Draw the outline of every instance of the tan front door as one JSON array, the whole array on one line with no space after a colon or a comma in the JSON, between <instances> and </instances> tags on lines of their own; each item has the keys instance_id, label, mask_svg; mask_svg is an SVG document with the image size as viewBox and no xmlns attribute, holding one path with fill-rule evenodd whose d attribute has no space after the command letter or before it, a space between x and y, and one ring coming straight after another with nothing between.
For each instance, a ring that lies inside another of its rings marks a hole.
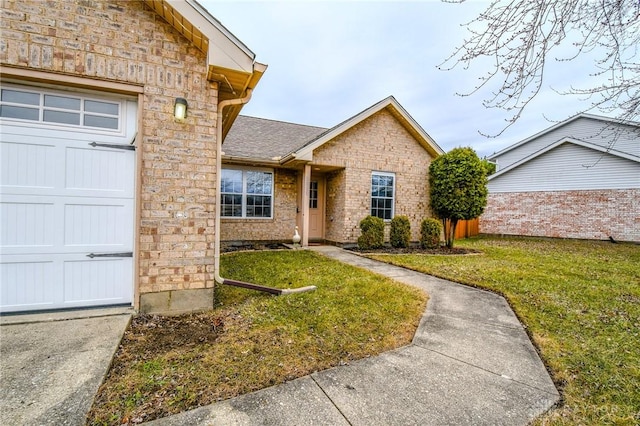
<instances>
[{"instance_id":1,"label":"tan front door","mask_svg":"<svg viewBox=\"0 0 640 426\"><path fill-rule=\"evenodd\" d=\"M324 178L312 176L309 189L309 240L322 240L324 237L324 211L325 207L324 198L324 190L325 186L324 182Z\"/></svg>"}]
</instances>

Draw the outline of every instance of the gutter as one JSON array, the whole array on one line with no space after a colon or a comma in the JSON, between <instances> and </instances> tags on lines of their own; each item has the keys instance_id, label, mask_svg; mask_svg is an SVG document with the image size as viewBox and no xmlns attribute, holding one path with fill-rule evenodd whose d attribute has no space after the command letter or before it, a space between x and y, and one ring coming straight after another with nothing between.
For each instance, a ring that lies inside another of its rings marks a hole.
<instances>
[{"instance_id":1,"label":"gutter","mask_svg":"<svg viewBox=\"0 0 640 426\"><path fill-rule=\"evenodd\" d=\"M239 164L251 166L272 166L272 167L281 165L279 161L271 159L272 160L261 159L261 158L233 156L227 155L223 153L223 161L234 164Z\"/></svg>"},{"instance_id":2,"label":"gutter","mask_svg":"<svg viewBox=\"0 0 640 426\"><path fill-rule=\"evenodd\" d=\"M297 157L296 153L294 152L288 154L279 160L279 162L281 165L285 165L287 163L296 159Z\"/></svg>"},{"instance_id":3,"label":"gutter","mask_svg":"<svg viewBox=\"0 0 640 426\"><path fill-rule=\"evenodd\" d=\"M214 241L214 279L216 283L251 289L277 295L285 295L316 290L316 286L308 286L295 289L280 289L234 280L224 278L220 276L220 244L221 234L220 230L221 222L221 201L220 196L221 180L222 158L222 138L223 132L222 125L224 108L228 106L246 104L251 99L252 89L247 89L245 97L222 101L218 104L216 130L216 195L217 199L215 204Z\"/></svg>"}]
</instances>

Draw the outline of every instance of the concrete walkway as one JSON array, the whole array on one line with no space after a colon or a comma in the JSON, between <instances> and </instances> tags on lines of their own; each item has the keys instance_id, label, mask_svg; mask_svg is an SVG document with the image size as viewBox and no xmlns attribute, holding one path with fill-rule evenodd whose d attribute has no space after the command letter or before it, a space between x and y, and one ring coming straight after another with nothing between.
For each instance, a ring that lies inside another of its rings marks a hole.
<instances>
[{"instance_id":1,"label":"concrete walkway","mask_svg":"<svg viewBox=\"0 0 640 426\"><path fill-rule=\"evenodd\" d=\"M106 308L4 316L0 317L0 425L84 425L95 396L106 374L133 312L133 308Z\"/></svg>"},{"instance_id":2,"label":"concrete walkway","mask_svg":"<svg viewBox=\"0 0 640 426\"><path fill-rule=\"evenodd\" d=\"M525 425L552 407L559 400L559 395L523 328L504 299L497 295L368 259L334 247L320 246L312 249L346 263L364 268L425 290L430 296L427 309L411 345L381 355L310 375L284 384L149 423L153 425L440 425Z\"/></svg>"}]
</instances>

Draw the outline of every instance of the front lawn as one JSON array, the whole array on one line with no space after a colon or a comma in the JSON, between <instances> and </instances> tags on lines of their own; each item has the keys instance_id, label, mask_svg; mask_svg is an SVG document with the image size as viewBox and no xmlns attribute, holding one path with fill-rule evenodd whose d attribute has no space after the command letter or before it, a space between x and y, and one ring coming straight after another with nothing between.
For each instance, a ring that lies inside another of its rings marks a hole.
<instances>
[{"instance_id":1,"label":"front lawn","mask_svg":"<svg viewBox=\"0 0 640 426\"><path fill-rule=\"evenodd\" d=\"M404 255L374 255L370 257L451 280L492 290L505 295L520 320L525 324L563 397L562 405L537 421L541 424L599 425L603 424L640 425L640 245L563 240L475 238L456 242L456 246L483 251L484 255L448 256L410 254Z\"/></svg>"},{"instance_id":2,"label":"front lawn","mask_svg":"<svg viewBox=\"0 0 640 426\"><path fill-rule=\"evenodd\" d=\"M426 295L422 292L380 276L324 257L309 251L265 251L222 255L222 276L279 288L294 288L316 284L317 291L278 297L243 289L221 285L216 286L216 307L212 312L174 317L142 316L135 318L126 333L105 383L101 388L89 416L89 424L105 424L140 423L253 391L358 359L374 355L410 343L426 305Z\"/></svg>"}]
</instances>

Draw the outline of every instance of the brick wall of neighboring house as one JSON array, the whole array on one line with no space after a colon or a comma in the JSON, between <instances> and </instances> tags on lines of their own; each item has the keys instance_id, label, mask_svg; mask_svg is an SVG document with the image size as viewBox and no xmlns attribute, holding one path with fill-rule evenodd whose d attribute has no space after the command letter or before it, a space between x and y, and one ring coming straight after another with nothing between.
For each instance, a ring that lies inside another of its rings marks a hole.
<instances>
[{"instance_id":1,"label":"brick wall of neighboring house","mask_svg":"<svg viewBox=\"0 0 640 426\"><path fill-rule=\"evenodd\" d=\"M640 189L628 189L626 190L605 190L542 192L510 193L494 193L489 195L486 209L480 220L480 229L482 233L533 236L606 240L610 236L619 241L631 241L640 242Z\"/></svg>"},{"instance_id":2,"label":"brick wall of neighboring house","mask_svg":"<svg viewBox=\"0 0 640 426\"><path fill-rule=\"evenodd\" d=\"M142 116L143 129L138 129L138 155L142 156L140 200L141 216L139 242L139 293L212 287L212 268L213 218L215 195L211 182L215 180L215 141L217 86L207 81L206 55L198 50L140 1L81 1L3 0L2 37L0 44L0 63L57 74L60 87L64 87L64 75L139 85L144 85ZM172 113L175 97L186 97L190 105L186 123L175 123Z\"/></svg>"},{"instance_id":3,"label":"brick wall of neighboring house","mask_svg":"<svg viewBox=\"0 0 640 426\"><path fill-rule=\"evenodd\" d=\"M274 184L273 219L241 219L221 218L221 241L290 241L295 232L297 201L297 171L285 169L274 169Z\"/></svg>"},{"instance_id":4,"label":"brick wall of neighboring house","mask_svg":"<svg viewBox=\"0 0 640 426\"><path fill-rule=\"evenodd\" d=\"M395 215L407 215L411 221L412 240L419 240L419 225L423 218L431 216L428 204L428 170L432 157L416 141L388 110L381 110L314 151L313 164L343 166L344 170L329 175L327 189L327 222L326 239L339 243L356 242L360 234L359 222L370 213L371 181L371 171L396 173Z\"/></svg>"}]
</instances>

